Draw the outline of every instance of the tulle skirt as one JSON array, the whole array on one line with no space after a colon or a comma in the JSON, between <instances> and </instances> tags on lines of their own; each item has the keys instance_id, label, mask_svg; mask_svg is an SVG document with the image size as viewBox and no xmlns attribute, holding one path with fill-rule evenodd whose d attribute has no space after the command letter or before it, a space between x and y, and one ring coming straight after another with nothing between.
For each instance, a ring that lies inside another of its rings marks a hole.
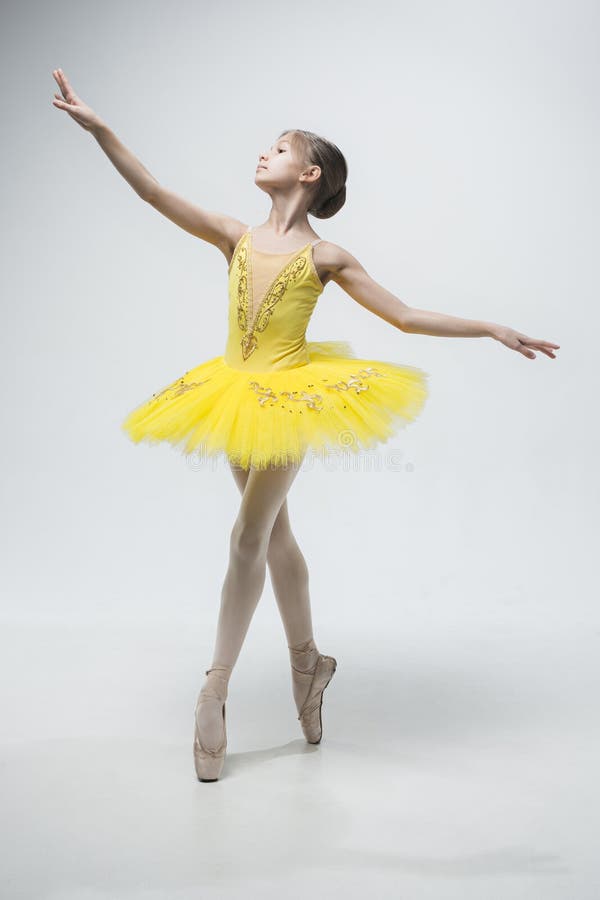
<instances>
[{"instance_id":1,"label":"tulle skirt","mask_svg":"<svg viewBox=\"0 0 600 900\"><path fill-rule=\"evenodd\" d=\"M142 441L152 444L167 441L187 456L197 451L211 457L221 455L245 469L300 464L307 450L359 452L385 442L400 428L413 421L422 410L428 394L427 373L415 367L385 361L357 358L347 341L306 342L310 363L293 368L255 372L242 371L227 365L221 355L202 362L156 393L128 414L122 424L124 432L136 444Z\"/></svg>"}]
</instances>

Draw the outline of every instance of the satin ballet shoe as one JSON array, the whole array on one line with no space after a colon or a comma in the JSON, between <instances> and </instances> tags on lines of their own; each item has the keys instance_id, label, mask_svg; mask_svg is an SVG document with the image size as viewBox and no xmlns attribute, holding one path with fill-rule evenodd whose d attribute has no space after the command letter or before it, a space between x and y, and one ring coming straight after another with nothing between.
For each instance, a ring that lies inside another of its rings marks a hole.
<instances>
[{"instance_id":1,"label":"satin ballet shoe","mask_svg":"<svg viewBox=\"0 0 600 900\"><path fill-rule=\"evenodd\" d=\"M195 727L193 748L195 769L198 779L202 782L218 781L223 768L227 744L226 721L226 711L227 679L216 676L220 681L224 682L223 696L211 685L205 685L198 696L195 712ZM222 702L223 733L223 740L217 748L208 748L202 743L198 722L198 706L207 699L215 699ZM206 675L217 670L223 670L230 672L229 668L217 666L205 671Z\"/></svg>"},{"instance_id":2,"label":"satin ballet shoe","mask_svg":"<svg viewBox=\"0 0 600 900\"><path fill-rule=\"evenodd\" d=\"M320 743L323 734L321 713L324 691L337 669L337 661L331 656L319 654L317 660L312 669L306 671L291 664L293 679L304 685L308 684L308 693L298 716L304 736L309 743L316 744ZM297 653L305 652L309 653L310 649L303 651L289 647Z\"/></svg>"}]
</instances>

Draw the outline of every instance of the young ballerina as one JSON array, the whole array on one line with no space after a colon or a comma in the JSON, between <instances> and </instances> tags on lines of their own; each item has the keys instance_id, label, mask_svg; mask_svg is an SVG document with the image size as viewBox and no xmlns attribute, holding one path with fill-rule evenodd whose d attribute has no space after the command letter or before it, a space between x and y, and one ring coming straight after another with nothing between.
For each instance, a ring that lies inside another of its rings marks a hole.
<instances>
[{"instance_id":1,"label":"young ballerina","mask_svg":"<svg viewBox=\"0 0 600 900\"><path fill-rule=\"evenodd\" d=\"M52 72L63 97L55 92L53 103L92 134L116 168L142 199L183 229L220 249L229 264L229 330L225 354L199 364L134 409L123 422L125 432L135 443L167 441L189 453L197 449L227 458L242 499L230 536L230 560L223 585L213 658L196 704L193 752L197 777L202 781L217 781L223 768L227 744L225 710L229 681L265 583L268 566L290 653L293 695L304 735L310 743L319 743L322 736L321 710L324 691L336 670L337 660L320 652L314 640L306 562L291 530L286 496L308 449L359 451L385 440L420 414L427 396L427 373L411 366L356 357L347 341L306 342L305 332L317 300L327 283L333 279L355 301L403 332L452 337L491 337L528 358L536 359L535 348L552 359L560 346L491 322L465 319L410 307L373 280L356 258L336 244L320 239L312 230L307 214L321 219L333 216L345 203L347 163L337 146L307 130L286 130L259 158L254 182L271 198L271 209L266 223L253 229L236 219L200 208L162 186L73 90L61 69Z\"/></svg>"}]
</instances>

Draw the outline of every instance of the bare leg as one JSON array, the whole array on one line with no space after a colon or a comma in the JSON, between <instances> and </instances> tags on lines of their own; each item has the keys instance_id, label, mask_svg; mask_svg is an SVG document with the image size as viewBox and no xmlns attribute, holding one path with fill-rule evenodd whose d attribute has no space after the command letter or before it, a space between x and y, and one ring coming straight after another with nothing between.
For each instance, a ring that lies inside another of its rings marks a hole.
<instances>
[{"instance_id":1,"label":"bare leg","mask_svg":"<svg viewBox=\"0 0 600 900\"><path fill-rule=\"evenodd\" d=\"M263 590L266 577L267 554L272 530L280 508L299 469L299 465L263 470L252 469L248 471L238 514L231 533L229 564L222 589L216 639L210 673L202 690L226 700L229 677L240 653L249 625ZM216 698L202 703L199 708L198 721L206 747L217 747L222 740L222 703Z\"/></svg>"},{"instance_id":2,"label":"bare leg","mask_svg":"<svg viewBox=\"0 0 600 900\"><path fill-rule=\"evenodd\" d=\"M296 670L292 683L294 699L299 712L306 698L312 680L308 676L313 670L319 654L317 646L314 640L309 589L309 575L306 561L292 532L286 496L281 506L271 532L267 557L272 584L287 640L291 664ZM248 478L248 471L231 464L233 475L239 489L243 494ZM306 678L301 673L308 673Z\"/></svg>"}]
</instances>

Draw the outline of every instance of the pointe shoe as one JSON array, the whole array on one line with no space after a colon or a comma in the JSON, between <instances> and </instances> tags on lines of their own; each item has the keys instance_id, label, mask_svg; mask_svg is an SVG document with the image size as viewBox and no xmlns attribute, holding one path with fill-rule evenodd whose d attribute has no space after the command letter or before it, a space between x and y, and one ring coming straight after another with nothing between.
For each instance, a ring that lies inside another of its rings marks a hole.
<instances>
[{"instance_id":1,"label":"pointe shoe","mask_svg":"<svg viewBox=\"0 0 600 900\"><path fill-rule=\"evenodd\" d=\"M321 710L323 699L323 693L337 669L337 661L331 656L320 654L314 666L310 671L302 670L291 664L293 678L300 679L304 681L310 680L308 693L298 716L305 738L309 743L316 744L320 743L323 734Z\"/></svg>"},{"instance_id":2,"label":"pointe shoe","mask_svg":"<svg viewBox=\"0 0 600 900\"><path fill-rule=\"evenodd\" d=\"M195 728L193 748L195 769L198 779L203 782L211 782L219 779L224 763L227 744L225 700L213 687L203 687L197 700L195 714ZM220 745L215 749L208 748L202 743L198 723L198 707L205 699L214 699L222 701L223 732L224 736ZM217 669L226 668L217 666L205 671L206 676ZM225 698L227 694L227 688L225 687Z\"/></svg>"}]
</instances>

